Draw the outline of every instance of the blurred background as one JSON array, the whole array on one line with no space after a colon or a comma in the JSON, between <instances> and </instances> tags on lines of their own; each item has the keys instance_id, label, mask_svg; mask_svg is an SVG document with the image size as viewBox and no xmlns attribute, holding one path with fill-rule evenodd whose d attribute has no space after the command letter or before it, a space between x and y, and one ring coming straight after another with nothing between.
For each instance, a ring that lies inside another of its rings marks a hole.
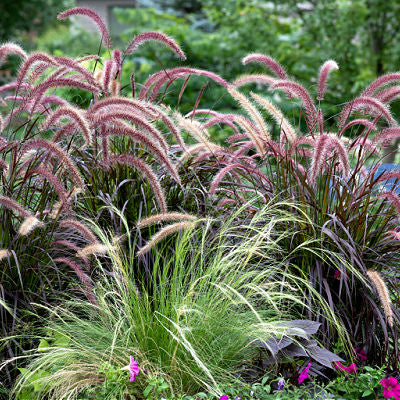
<instances>
[{"instance_id":1,"label":"blurred background","mask_svg":"<svg viewBox=\"0 0 400 400\"><path fill-rule=\"evenodd\" d=\"M338 112L340 105L354 97L377 76L400 69L400 2L396 0L321 0L306 1L286 0L265 1L259 0L35 0L0 0L1 7L0 20L0 42L16 41L27 50L41 50L56 55L80 56L99 53L99 37L88 19L79 17L71 21L57 21L56 16L60 11L73 6L90 7L103 17L110 29L114 46L123 49L134 35L149 30L161 31L173 37L187 54L187 61L181 63L172 53L158 44L149 43L125 59L122 86L128 85L131 72L135 72L137 84L144 83L148 75L161 69L184 65L210 70L231 81L243 74L257 72L270 73L259 65L253 64L243 66L240 59L252 52L266 53L277 59L296 80L303 84L314 94L318 72L322 63L328 59L334 59L341 69L331 75L326 98L321 106L328 118ZM183 113L191 109L200 95L199 108L210 108L222 111L236 107L224 90L208 80L197 77L191 77L186 87L184 96L178 101L182 80L174 82L164 94L163 101L179 107ZM278 102L285 111L298 119L299 106L293 101L282 98L277 93L271 98ZM0 84L9 81L18 66L17 59L0 66ZM398 120L400 115L399 101L392 103L392 111ZM223 139L224 131L219 131L214 134ZM248 85L244 90L254 90L255 85ZM267 88L256 88L268 95ZM393 161L394 154L388 160Z\"/></svg>"}]
</instances>

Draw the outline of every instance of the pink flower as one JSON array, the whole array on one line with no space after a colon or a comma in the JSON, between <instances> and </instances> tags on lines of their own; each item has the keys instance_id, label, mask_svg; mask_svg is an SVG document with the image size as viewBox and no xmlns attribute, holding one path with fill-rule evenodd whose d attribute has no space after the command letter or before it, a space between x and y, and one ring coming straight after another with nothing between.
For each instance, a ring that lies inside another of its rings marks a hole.
<instances>
[{"instance_id":1,"label":"pink flower","mask_svg":"<svg viewBox=\"0 0 400 400\"><path fill-rule=\"evenodd\" d=\"M140 374L139 373L139 369L137 361L135 361L133 356L130 356L129 373L130 371L130 382L134 382L135 380L136 375Z\"/></svg>"},{"instance_id":2,"label":"pink flower","mask_svg":"<svg viewBox=\"0 0 400 400\"><path fill-rule=\"evenodd\" d=\"M222 395L224 396L221 396L219 400L229 400L229 397L226 395Z\"/></svg>"},{"instance_id":3,"label":"pink flower","mask_svg":"<svg viewBox=\"0 0 400 400\"><path fill-rule=\"evenodd\" d=\"M306 379L309 377L308 372L312 364L313 363L308 363L308 365L303 369L298 378L298 383L300 384Z\"/></svg>"},{"instance_id":4,"label":"pink flower","mask_svg":"<svg viewBox=\"0 0 400 400\"><path fill-rule=\"evenodd\" d=\"M338 370L343 371L347 373L354 373L357 371L357 367L355 363L352 363L347 367L343 365L339 362L335 362L334 365Z\"/></svg>"},{"instance_id":5,"label":"pink flower","mask_svg":"<svg viewBox=\"0 0 400 400\"><path fill-rule=\"evenodd\" d=\"M355 348L356 353L358 357L361 361L366 361L367 359L366 353L364 349L360 348Z\"/></svg>"},{"instance_id":6,"label":"pink flower","mask_svg":"<svg viewBox=\"0 0 400 400\"><path fill-rule=\"evenodd\" d=\"M387 378L383 379L379 382L382 384L383 388L383 396L385 399L389 399L393 397L394 397L395 400L399 400L400 398L400 386L398 383L397 379L392 377Z\"/></svg>"}]
</instances>

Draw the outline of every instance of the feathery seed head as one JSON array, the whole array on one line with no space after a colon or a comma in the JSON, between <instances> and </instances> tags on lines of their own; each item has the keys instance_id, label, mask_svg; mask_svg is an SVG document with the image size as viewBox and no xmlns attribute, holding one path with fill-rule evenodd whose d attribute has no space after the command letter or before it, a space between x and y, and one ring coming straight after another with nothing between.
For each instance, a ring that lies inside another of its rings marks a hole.
<instances>
[{"instance_id":1,"label":"feathery seed head","mask_svg":"<svg viewBox=\"0 0 400 400\"><path fill-rule=\"evenodd\" d=\"M32 232L35 228L44 226L44 223L36 218L35 216L28 216L21 225L19 231L19 232L21 236L25 236Z\"/></svg>"},{"instance_id":2,"label":"feathery seed head","mask_svg":"<svg viewBox=\"0 0 400 400\"><path fill-rule=\"evenodd\" d=\"M125 54L130 54L138 47L142 44L148 41L157 41L163 44L169 48L179 56L183 60L187 60L185 55L179 46L172 38L168 36L163 33L153 31L149 31L138 35L131 40L128 45L125 51Z\"/></svg>"},{"instance_id":3,"label":"feathery seed head","mask_svg":"<svg viewBox=\"0 0 400 400\"><path fill-rule=\"evenodd\" d=\"M329 73L334 70L338 70L339 68L336 62L332 60L327 60L321 67L319 75L318 86L318 93L317 98L318 100L322 100L324 96L326 88L326 83Z\"/></svg>"},{"instance_id":4,"label":"feathery seed head","mask_svg":"<svg viewBox=\"0 0 400 400\"><path fill-rule=\"evenodd\" d=\"M80 7L72 8L61 13L56 17L60 20L67 18L74 15L80 15L85 16L91 19L95 23L98 28L104 42L105 47L109 49L112 47L111 42L110 35L105 23L97 13L88 8Z\"/></svg>"}]
</instances>

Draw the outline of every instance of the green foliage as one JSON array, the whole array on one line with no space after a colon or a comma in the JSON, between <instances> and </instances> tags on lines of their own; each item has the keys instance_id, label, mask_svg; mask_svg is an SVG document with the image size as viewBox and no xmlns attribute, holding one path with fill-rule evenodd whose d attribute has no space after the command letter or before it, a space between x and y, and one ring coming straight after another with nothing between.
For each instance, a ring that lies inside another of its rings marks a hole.
<instances>
[{"instance_id":1,"label":"green foliage","mask_svg":"<svg viewBox=\"0 0 400 400\"><path fill-rule=\"evenodd\" d=\"M278 323L291 317L299 304L297 286L306 284L297 276L284 273L282 262L277 262L275 254L283 237L292 233L277 230L263 221L291 218L282 208L270 205L247 227L234 225L235 216L220 227L214 237L215 222L206 221L200 230L187 231L172 244L159 247L153 256L149 279L152 285L136 284L134 262L129 253L112 250L110 241L103 235L108 246L113 270L109 272L99 265L96 293L97 306L73 299L51 309L51 317L44 324L47 331L46 339L51 347L42 346L33 356L28 368L30 373L20 377L16 387L17 392L24 391L35 371L46 371L51 374L38 379L42 391L49 394L51 398L62 399L89 389L101 391L107 376L112 377L110 384L121 396L134 387L139 400L144 390L152 393L166 389L164 382L169 385L173 394L181 393L190 394L206 389L214 394L221 393L220 385L253 368L252 361L257 358L258 348L250 345L255 340L265 341L269 336L284 336L287 329ZM133 385L119 385L119 370L127 364L131 354L138 360L140 372ZM68 345L54 346L48 332L54 332L68 339ZM104 398L112 398L117 395L112 390ZM127 231L127 248L131 248L129 231ZM108 367L99 372L99 367L106 362ZM269 235L272 240L264 241L265 235Z\"/></svg>"}]
</instances>

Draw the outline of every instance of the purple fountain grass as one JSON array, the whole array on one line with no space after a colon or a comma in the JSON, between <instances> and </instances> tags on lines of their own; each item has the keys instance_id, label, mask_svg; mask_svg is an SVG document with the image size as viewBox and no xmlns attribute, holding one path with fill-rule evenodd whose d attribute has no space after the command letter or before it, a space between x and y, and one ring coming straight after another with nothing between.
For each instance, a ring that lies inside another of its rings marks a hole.
<instances>
[{"instance_id":1,"label":"purple fountain grass","mask_svg":"<svg viewBox=\"0 0 400 400\"><path fill-rule=\"evenodd\" d=\"M305 144L314 147L316 143L316 140L310 136L300 136L302 137L297 137L291 144L290 142L290 146L288 150L288 155L291 157L298 152L298 147Z\"/></svg>"},{"instance_id":2,"label":"purple fountain grass","mask_svg":"<svg viewBox=\"0 0 400 400\"><path fill-rule=\"evenodd\" d=\"M89 55L76 59L76 62L80 63L90 60L97 59L95 60L99 60L102 58L98 55Z\"/></svg>"},{"instance_id":3,"label":"purple fountain grass","mask_svg":"<svg viewBox=\"0 0 400 400\"><path fill-rule=\"evenodd\" d=\"M10 82L12 83L5 84L1 86L0 87L0 93L2 92L9 91L15 89L21 90L22 89L33 90L34 88L33 86L26 83L21 83L20 85L16 82Z\"/></svg>"},{"instance_id":4,"label":"purple fountain grass","mask_svg":"<svg viewBox=\"0 0 400 400\"><path fill-rule=\"evenodd\" d=\"M400 171L387 171L389 172L384 172L377 180L377 182L381 182L390 179L400 180Z\"/></svg>"},{"instance_id":5,"label":"purple fountain grass","mask_svg":"<svg viewBox=\"0 0 400 400\"><path fill-rule=\"evenodd\" d=\"M112 53L112 57L114 61L116 66L117 74L115 75L119 76L121 75L122 65L122 54L121 50L117 49L114 49Z\"/></svg>"},{"instance_id":6,"label":"purple fountain grass","mask_svg":"<svg viewBox=\"0 0 400 400\"><path fill-rule=\"evenodd\" d=\"M170 131L170 132L175 139L182 150L186 149L186 145L184 141L174 123L170 117L160 108L152 104L151 103L148 107L153 111L158 113L157 119L158 117Z\"/></svg>"},{"instance_id":7,"label":"purple fountain grass","mask_svg":"<svg viewBox=\"0 0 400 400\"><path fill-rule=\"evenodd\" d=\"M393 128L387 128L382 130L377 134L373 140L374 144L384 146L388 145L394 140L400 137L400 127L395 127Z\"/></svg>"},{"instance_id":8,"label":"purple fountain grass","mask_svg":"<svg viewBox=\"0 0 400 400\"><path fill-rule=\"evenodd\" d=\"M254 83L266 85L270 85L276 82L278 79L267 75L261 74L247 74L249 75L244 75L236 79L235 80L232 84L237 88L241 87L250 83Z\"/></svg>"},{"instance_id":9,"label":"purple fountain grass","mask_svg":"<svg viewBox=\"0 0 400 400\"><path fill-rule=\"evenodd\" d=\"M157 96L159 90L168 80L172 79L175 75L179 75L179 74L183 77L190 74L194 75L205 76L211 79L222 86L226 88L230 85L228 82L216 74L209 71L194 68L186 67L176 67L178 68L167 69L156 73L150 76L145 83L139 94L139 99L144 99L149 90L152 85L157 84L157 90L153 89L149 99L151 99Z\"/></svg>"},{"instance_id":10,"label":"purple fountain grass","mask_svg":"<svg viewBox=\"0 0 400 400\"><path fill-rule=\"evenodd\" d=\"M249 99L244 95L231 86L228 90L229 94L242 106L247 113L251 116L252 120L257 127L260 135L264 140L270 140L271 137L267 127L263 118L257 109Z\"/></svg>"},{"instance_id":11,"label":"purple fountain grass","mask_svg":"<svg viewBox=\"0 0 400 400\"><path fill-rule=\"evenodd\" d=\"M346 178L349 174L350 168L349 164L347 151L342 143L339 138L330 136L323 134L318 137L316 142L312 164L310 171L310 182L315 183L317 174L322 168L323 163L325 159L328 154L329 150L334 150L337 155L339 159L339 166Z\"/></svg>"},{"instance_id":12,"label":"purple fountain grass","mask_svg":"<svg viewBox=\"0 0 400 400\"><path fill-rule=\"evenodd\" d=\"M70 210L70 204L67 192L58 178L45 168L39 167L27 171L24 177L24 182L33 175L37 174L42 176L53 186L59 197L62 203L62 207L67 208L65 209Z\"/></svg>"},{"instance_id":13,"label":"purple fountain grass","mask_svg":"<svg viewBox=\"0 0 400 400\"><path fill-rule=\"evenodd\" d=\"M290 94L294 93L299 97L300 97L305 107L307 120L308 121L309 129L313 131L317 118L317 111L313 101L312 101L311 97L306 89L301 85L295 82L287 80L281 80L276 82L269 87L269 90L281 89Z\"/></svg>"},{"instance_id":14,"label":"purple fountain grass","mask_svg":"<svg viewBox=\"0 0 400 400\"><path fill-rule=\"evenodd\" d=\"M242 59L242 63L245 65L251 62L254 62L262 64L266 66L272 71L274 72L277 77L283 80L289 79L286 72L282 66L275 60L271 57L266 55L255 53L248 55Z\"/></svg>"},{"instance_id":15,"label":"purple fountain grass","mask_svg":"<svg viewBox=\"0 0 400 400\"><path fill-rule=\"evenodd\" d=\"M130 54L142 44L148 41L155 41L159 42L163 44L169 48L179 56L183 60L187 60L185 55L179 46L172 38L168 36L163 33L152 31L148 31L150 32L145 32L138 35L131 40L128 45L124 53L126 54Z\"/></svg>"},{"instance_id":16,"label":"purple fountain grass","mask_svg":"<svg viewBox=\"0 0 400 400\"><path fill-rule=\"evenodd\" d=\"M374 95L374 93L382 88L382 86L398 81L400 81L400 73L398 72L394 72L396 73L392 73L386 74L380 77L375 80L362 92L361 97L369 97Z\"/></svg>"},{"instance_id":17,"label":"purple fountain grass","mask_svg":"<svg viewBox=\"0 0 400 400\"><path fill-rule=\"evenodd\" d=\"M377 128L373 121L372 122L368 120L364 119L356 119L347 123L340 131L338 136L341 137L347 129L348 129L352 126L357 125L364 125L369 131L373 130L374 132Z\"/></svg>"},{"instance_id":18,"label":"purple fountain grass","mask_svg":"<svg viewBox=\"0 0 400 400\"><path fill-rule=\"evenodd\" d=\"M128 165L135 168L143 174L148 180L156 196L159 205L162 212L166 212L167 208L164 193L159 182L157 178L153 172L143 161L136 157L126 154L121 155L110 155L109 160L109 165L118 164Z\"/></svg>"},{"instance_id":19,"label":"purple fountain grass","mask_svg":"<svg viewBox=\"0 0 400 400\"><path fill-rule=\"evenodd\" d=\"M378 294L382 307L383 307L387 323L393 328L393 311L391 305L391 300L389 292L387 287L379 272L368 269L366 273Z\"/></svg>"},{"instance_id":20,"label":"purple fountain grass","mask_svg":"<svg viewBox=\"0 0 400 400\"><path fill-rule=\"evenodd\" d=\"M136 91L135 84L135 76L134 72L133 72L130 77L130 80L132 92L132 98L135 98Z\"/></svg>"},{"instance_id":21,"label":"purple fountain grass","mask_svg":"<svg viewBox=\"0 0 400 400\"><path fill-rule=\"evenodd\" d=\"M73 250L75 254L81 250L82 249L73 242L66 240L57 240L53 242L52 241L52 246L61 245L59 246L64 246ZM87 257L81 257L81 260L84 262L85 266L85 267L88 271L90 267L90 263Z\"/></svg>"},{"instance_id":22,"label":"purple fountain grass","mask_svg":"<svg viewBox=\"0 0 400 400\"><path fill-rule=\"evenodd\" d=\"M362 147L369 151L370 154L374 154L378 156L381 156L381 150L375 145L373 141L368 139L365 137L360 137L362 138L357 138L350 144L349 149L350 150L354 150L358 147Z\"/></svg>"},{"instance_id":23,"label":"purple fountain grass","mask_svg":"<svg viewBox=\"0 0 400 400\"><path fill-rule=\"evenodd\" d=\"M56 144L52 142L48 141L44 139L32 139L23 143L22 148L26 151L33 149L40 149L49 151L50 154L57 158L60 163L65 169L70 174L71 178L78 187L82 189L84 188L84 183L81 176L74 163L62 149Z\"/></svg>"},{"instance_id":24,"label":"purple fountain grass","mask_svg":"<svg viewBox=\"0 0 400 400\"><path fill-rule=\"evenodd\" d=\"M92 285L91 281L89 277L82 269L79 265L69 258L65 257L59 257L55 259L54 258L54 262L66 264L67 265L75 272L79 279L85 287L85 293L89 300L92 304L97 305L97 301L92 291Z\"/></svg>"},{"instance_id":25,"label":"purple fountain grass","mask_svg":"<svg viewBox=\"0 0 400 400\"><path fill-rule=\"evenodd\" d=\"M245 170L248 174L258 176L261 180L265 181L272 190L273 186L271 182L259 169L249 168L239 163L237 163L228 165L219 171L210 185L209 194L213 195L223 179L227 173L236 168Z\"/></svg>"},{"instance_id":26,"label":"purple fountain grass","mask_svg":"<svg viewBox=\"0 0 400 400\"><path fill-rule=\"evenodd\" d=\"M55 61L60 65L64 65L66 67L70 70L76 71L80 73L87 81L89 83L95 86L97 85L96 81L93 76L92 73L85 68L81 66L78 62L70 58L64 57L54 57Z\"/></svg>"},{"instance_id":27,"label":"purple fountain grass","mask_svg":"<svg viewBox=\"0 0 400 400\"><path fill-rule=\"evenodd\" d=\"M25 218L32 216L32 214L18 203L14 200L8 197L0 195L0 204L4 207L10 210L16 211L18 214Z\"/></svg>"},{"instance_id":28,"label":"purple fountain grass","mask_svg":"<svg viewBox=\"0 0 400 400\"><path fill-rule=\"evenodd\" d=\"M74 219L65 219L59 221L59 227L62 228L68 228L73 229L78 232L89 241L89 242L93 244L98 243L98 241L96 237L88 227L84 224Z\"/></svg>"},{"instance_id":29,"label":"purple fountain grass","mask_svg":"<svg viewBox=\"0 0 400 400\"><path fill-rule=\"evenodd\" d=\"M103 111L102 109L105 107L111 109L116 106L122 106L122 109L126 111L131 107L133 112L140 112L145 114L149 118L156 119L159 113L159 110L155 111L151 107L150 103L141 100L133 99L122 97L115 97L111 98L105 98L96 102L88 109L87 114L95 114L98 112ZM108 109L104 111L106 113L110 111Z\"/></svg>"},{"instance_id":30,"label":"purple fountain grass","mask_svg":"<svg viewBox=\"0 0 400 400\"><path fill-rule=\"evenodd\" d=\"M154 215L151 216L143 219L137 222L136 226L140 229L147 226L157 223L159 223L167 221L176 221L174 220L183 221L194 221L198 218L197 217L189 214L177 213L163 213Z\"/></svg>"},{"instance_id":31,"label":"purple fountain grass","mask_svg":"<svg viewBox=\"0 0 400 400\"><path fill-rule=\"evenodd\" d=\"M379 92L375 97L380 101L385 104L390 103L400 97L400 86L396 86L390 87Z\"/></svg>"},{"instance_id":32,"label":"purple fountain grass","mask_svg":"<svg viewBox=\"0 0 400 400\"><path fill-rule=\"evenodd\" d=\"M119 96L120 92L121 85L119 81L115 80L114 79L111 83L110 88L110 95L113 97Z\"/></svg>"},{"instance_id":33,"label":"purple fountain grass","mask_svg":"<svg viewBox=\"0 0 400 400\"><path fill-rule=\"evenodd\" d=\"M366 108L369 114L373 111L378 115L384 117L390 125L396 124L387 106L380 101L372 97L365 96L361 96L349 102L343 109L339 116L338 122L338 126L341 127L345 124L352 112L364 108Z\"/></svg>"},{"instance_id":34,"label":"purple fountain grass","mask_svg":"<svg viewBox=\"0 0 400 400\"><path fill-rule=\"evenodd\" d=\"M297 138L295 130L279 109L275 106L266 98L258 95L252 92L250 92L251 97L253 97L255 101L263 107L273 118L280 127L281 129L281 138L286 135L287 140L291 142Z\"/></svg>"},{"instance_id":35,"label":"purple fountain grass","mask_svg":"<svg viewBox=\"0 0 400 400\"><path fill-rule=\"evenodd\" d=\"M400 215L400 200L399 196L395 193L391 191L385 191L387 192L380 193L378 196L378 198L389 200L394 207L398 215Z\"/></svg>"},{"instance_id":36,"label":"purple fountain grass","mask_svg":"<svg viewBox=\"0 0 400 400\"><path fill-rule=\"evenodd\" d=\"M95 12L88 8L80 7L72 8L61 13L56 17L60 20L67 18L71 16L78 15L85 16L89 18L95 23L98 28L100 33L101 33L102 39L106 48L111 49L112 45L110 35L108 29L106 25L99 15Z\"/></svg>"},{"instance_id":37,"label":"purple fountain grass","mask_svg":"<svg viewBox=\"0 0 400 400\"><path fill-rule=\"evenodd\" d=\"M24 220L20 227L18 233L22 236L26 236L31 233L34 229L41 227L44 227L44 223L36 218L36 216L31 215Z\"/></svg>"},{"instance_id":38,"label":"purple fountain grass","mask_svg":"<svg viewBox=\"0 0 400 400\"><path fill-rule=\"evenodd\" d=\"M114 61L115 60L108 60L104 63L104 67L103 72L104 72L103 79L103 92L104 94L108 94L111 80L112 80L117 72L118 68L118 67Z\"/></svg>"},{"instance_id":39,"label":"purple fountain grass","mask_svg":"<svg viewBox=\"0 0 400 400\"><path fill-rule=\"evenodd\" d=\"M197 224L194 220L189 222L179 222L165 227L155 234L146 245L139 250L137 256L141 256L149 252L154 246L160 242L166 237L171 234L184 230L192 228Z\"/></svg>"},{"instance_id":40,"label":"purple fountain grass","mask_svg":"<svg viewBox=\"0 0 400 400\"><path fill-rule=\"evenodd\" d=\"M57 129L52 138L51 141L55 143L59 142L64 136L69 135L70 135L76 132L76 126L75 124L71 122L72 123L68 123Z\"/></svg>"},{"instance_id":41,"label":"purple fountain grass","mask_svg":"<svg viewBox=\"0 0 400 400\"><path fill-rule=\"evenodd\" d=\"M148 122L140 115L132 112L122 111L111 111L106 114L100 114L98 113L94 115L90 114L87 114L87 118L96 124L99 123L113 123L113 121L126 120L138 126L143 129L151 135L161 146L167 153L168 149L168 145L162 135L157 128L154 127Z\"/></svg>"},{"instance_id":42,"label":"purple fountain grass","mask_svg":"<svg viewBox=\"0 0 400 400\"><path fill-rule=\"evenodd\" d=\"M58 64L54 58L42 52L35 52L28 56L21 66L16 79L17 83L20 85L23 81L33 64L40 62L47 64L45 65L57 66Z\"/></svg>"},{"instance_id":43,"label":"purple fountain grass","mask_svg":"<svg viewBox=\"0 0 400 400\"><path fill-rule=\"evenodd\" d=\"M68 117L81 130L85 139L85 146L91 145L92 141L92 135L90 131L89 125L82 115L82 112L83 111L71 106L62 106L53 111L41 125L38 129L44 130L49 129L49 127L55 124L60 118L64 117Z\"/></svg>"},{"instance_id":44,"label":"purple fountain grass","mask_svg":"<svg viewBox=\"0 0 400 400\"><path fill-rule=\"evenodd\" d=\"M14 55L18 55L22 58L25 59L28 57L25 51L18 45L14 43L10 42L6 43L5 43L0 46L0 66L4 61L4 60L7 56L12 54Z\"/></svg>"},{"instance_id":45,"label":"purple fountain grass","mask_svg":"<svg viewBox=\"0 0 400 400\"><path fill-rule=\"evenodd\" d=\"M177 182L180 183L180 179L177 171L175 167L170 160L167 154L151 141L148 137L125 123L119 123L114 125L112 129L109 130L105 129L103 135L107 137L117 135L122 135L130 137L134 141L143 145L147 147L149 151L155 155L159 161L163 163Z\"/></svg>"},{"instance_id":46,"label":"purple fountain grass","mask_svg":"<svg viewBox=\"0 0 400 400\"><path fill-rule=\"evenodd\" d=\"M3 176L7 176L6 175L8 172L9 171L9 167L5 160L4 161L1 157L0 159L0 170L2 170ZM1 149L1 145L0 147Z\"/></svg>"},{"instance_id":47,"label":"purple fountain grass","mask_svg":"<svg viewBox=\"0 0 400 400\"><path fill-rule=\"evenodd\" d=\"M96 244L91 244L85 247L78 250L76 254L78 258L84 258L89 256L98 255L106 255L112 248L100 243L94 243Z\"/></svg>"},{"instance_id":48,"label":"purple fountain grass","mask_svg":"<svg viewBox=\"0 0 400 400\"><path fill-rule=\"evenodd\" d=\"M326 85L327 79L330 73L335 70L338 70L339 68L337 64L334 60L327 60L321 67L319 75L318 84L318 90L317 99L319 100L323 100L326 89Z\"/></svg>"},{"instance_id":49,"label":"purple fountain grass","mask_svg":"<svg viewBox=\"0 0 400 400\"><path fill-rule=\"evenodd\" d=\"M47 90L52 88L69 87L74 87L89 91L95 94L99 94L99 89L95 86L88 83L77 80L70 78L57 78L53 79L48 79L42 82L36 86L32 92L31 97L34 101L34 109L37 104L41 104L42 99L44 95Z\"/></svg>"},{"instance_id":50,"label":"purple fountain grass","mask_svg":"<svg viewBox=\"0 0 400 400\"><path fill-rule=\"evenodd\" d=\"M235 124L229 120L224 117L224 114L220 114L220 115L216 117L209 120L205 123L203 125L204 128L207 129L213 126L218 124L223 123L229 126L234 132L236 134L243 136L244 135L240 134Z\"/></svg>"}]
</instances>

